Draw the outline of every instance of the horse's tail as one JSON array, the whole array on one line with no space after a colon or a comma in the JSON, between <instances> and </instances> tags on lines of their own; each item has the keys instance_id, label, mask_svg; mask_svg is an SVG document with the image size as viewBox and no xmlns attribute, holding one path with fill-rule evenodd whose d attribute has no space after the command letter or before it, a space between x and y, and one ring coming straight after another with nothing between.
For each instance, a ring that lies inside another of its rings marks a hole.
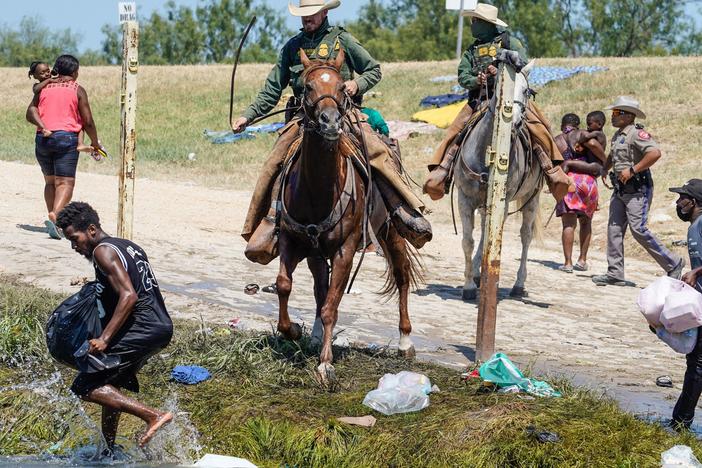
<instances>
[{"instance_id":1,"label":"horse's tail","mask_svg":"<svg viewBox=\"0 0 702 468\"><path fill-rule=\"evenodd\" d=\"M521 207L520 211L523 217L523 209L528 204L534 200L537 204L535 210L534 221L532 231L532 240L536 240L539 244L543 244L543 234L542 215L539 202L540 196L541 185L539 185L537 193L521 197L514 202L516 206Z\"/></svg>"},{"instance_id":2,"label":"horse's tail","mask_svg":"<svg viewBox=\"0 0 702 468\"><path fill-rule=\"evenodd\" d=\"M425 270L422 262L420 253L404 239L398 235L397 239L404 244L404 248L398 250L409 263L409 283L410 289L416 289L420 284L425 282L424 273ZM380 241L381 245L384 250L386 262L386 270L384 274L385 282L380 293L384 299L389 299L399 292L397 286L395 274L395 266L392 256L388 250L386 241Z\"/></svg>"}]
</instances>

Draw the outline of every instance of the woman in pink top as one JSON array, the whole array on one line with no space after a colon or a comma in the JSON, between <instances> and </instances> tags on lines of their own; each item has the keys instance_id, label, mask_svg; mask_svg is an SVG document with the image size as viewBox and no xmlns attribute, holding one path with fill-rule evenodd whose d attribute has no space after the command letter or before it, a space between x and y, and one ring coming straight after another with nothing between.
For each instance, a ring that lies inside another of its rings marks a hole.
<instances>
[{"instance_id":1,"label":"woman in pink top","mask_svg":"<svg viewBox=\"0 0 702 468\"><path fill-rule=\"evenodd\" d=\"M33 99L27 110L27 120L37 126L35 153L45 179L44 197L48 212L48 219L45 223L51 237L57 239L61 237L55 225L57 213L71 200L75 183L75 177L78 160L78 136L80 131L84 129L90 138L94 152L100 149L96 127L92 115L86 91L77 82L79 63L77 59L70 55L61 55L55 62L53 72L58 75L56 82L46 85Z\"/></svg>"}]
</instances>

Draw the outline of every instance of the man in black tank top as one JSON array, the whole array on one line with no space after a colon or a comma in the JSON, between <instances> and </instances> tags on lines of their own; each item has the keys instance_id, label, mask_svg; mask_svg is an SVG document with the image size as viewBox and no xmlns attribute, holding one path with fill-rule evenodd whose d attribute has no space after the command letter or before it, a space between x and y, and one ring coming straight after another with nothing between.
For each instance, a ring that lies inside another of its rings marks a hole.
<instances>
[{"instance_id":1,"label":"man in black tank top","mask_svg":"<svg viewBox=\"0 0 702 468\"><path fill-rule=\"evenodd\" d=\"M105 353L119 358L119 365L97 372L80 372L70 389L83 400L96 403L102 406L102 431L110 450L114 445L120 414L124 412L137 416L147 423L147 431L140 441L141 446L147 443L161 427L172 420L173 416L170 412L162 412L151 408L121 393L121 388L139 392L139 385L136 375L149 358L167 346L172 336L173 327L157 282L145 253L140 247L129 240L111 237L102 230L98 215L89 204L81 202L71 202L58 214L57 223L75 251L90 260L94 265L100 293L99 299L106 314L102 320L103 330L101 336L89 341L89 354Z\"/></svg>"}]
</instances>

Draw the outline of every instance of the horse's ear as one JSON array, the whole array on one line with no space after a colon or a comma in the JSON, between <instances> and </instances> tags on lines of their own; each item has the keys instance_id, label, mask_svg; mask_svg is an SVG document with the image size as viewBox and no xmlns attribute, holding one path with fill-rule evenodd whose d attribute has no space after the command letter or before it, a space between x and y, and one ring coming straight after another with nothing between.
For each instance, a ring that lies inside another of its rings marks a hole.
<instances>
[{"instance_id":1,"label":"horse's ear","mask_svg":"<svg viewBox=\"0 0 702 468\"><path fill-rule=\"evenodd\" d=\"M343 49L340 49L338 54L334 62L334 66L337 70L341 71L341 67L343 66L345 59L345 53Z\"/></svg>"},{"instance_id":2,"label":"horse's ear","mask_svg":"<svg viewBox=\"0 0 702 468\"><path fill-rule=\"evenodd\" d=\"M300 56L302 65L306 69L310 66L311 62L307 55L305 51L301 48L299 51Z\"/></svg>"}]
</instances>

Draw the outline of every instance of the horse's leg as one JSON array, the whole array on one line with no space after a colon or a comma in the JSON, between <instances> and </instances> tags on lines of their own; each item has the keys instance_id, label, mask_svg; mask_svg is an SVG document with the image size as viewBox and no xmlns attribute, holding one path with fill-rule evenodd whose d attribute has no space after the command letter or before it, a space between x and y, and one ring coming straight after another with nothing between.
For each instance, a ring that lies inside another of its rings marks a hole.
<instances>
[{"instance_id":1,"label":"horse's leg","mask_svg":"<svg viewBox=\"0 0 702 468\"><path fill-rule=\"evenodd\" d=\"M516 281L510 293L510 297L527 297L528 293L525 287L525 283L527 276L527 263L529 247L533 237L536 217L539 206L539 196L537 195L530 200L522 210L522 223L520 233L522 248L520 263Z\"/></svg>"},{"instance_id":2,"label":"horse's leg","mask_svg":"<svg viewBox=\"0 0 702 468\"><path fill-rule=\"evenodd\" d=\"M473 233L475 214L475 207L473 199L464 194L462 190L459 190L458 199L458 206L462 224L462 246L464 254L464 262L465 266L464 275L464 284L462 292L462 299L468 301L475 300L477 296L477 287L473 279L474 275L473 255L474 243Z\"/></svg>"},{"instance_id":3,"label":"horse's leg","mask_svg":"<svg viewBox=\"0 0 702 468\"><path fill-rule=\"evenodd\" d=\"M311 338L312 344L319 345L322 340L323 331L321 317L321 310L326 298L329 287L329 270L325 259L316 255L315 257L308 257L307 262L314 279L314 293L316 304L316 313L314 325L312 331Z\"/></svg>"},{"instance_id":4,"label":"horse's leg","mask_svg":"<svg viewBox=\"0 0 702 468\"><path fill-rule=\"evenodd\" d=\"M480 287L481 279L481 268L483 255L484 245L484 236L486 221L486 217L485 208L479 208L477 210L481 220L480 237L479 243L472 261L473 263L473 272L472 270L473 279L478 288Z\"/></svg>"},{"instance_id":5,"label":"horse's leg","mask_svg":"<svg viewBox=\"0 0 702 468\"><path fill-rule=\"evenodd\" d=\"M291 322L288 313L288 301L292 287L292 276L295 269L301 259L301 254L294 248L294 243L289 242L286 235L282 232L279 239L280 265L279 273L276 280L276 286L279 302L279 318L277 328L287 339L296 340L300 338L302 334L302 330L299 324Z\"/></svg>"},{"instance_id":6,"label":"horse's leg","mask_svg":"<svg viewBox=\"0 0 702 468\"><path fill-rule=\"evenodd\" d=\"M399 294L399 312L400 316L399 325L400 338L399 343L399 354L404 357L409 358L414 358L416 354L415 348L410 336L412 329L408 311L408 298L409 288L412 281L412 271L411 258L405 241L392 226L383 247L388 254L388 268L392 269L391 273Z\"/></svg>"},{"instance_id":7,"label":"horse's leg","mask_svg":"<svg viewBox=\"0 0 702 468\"><path fill-rule=\"evenodd\" d=\"M322 348L320 352L320 363L317 369L320 380L324 384L336 380L334 371L332 346L333 330L338 318L338 307L342 298L351 273L356 246L358 246L360 239L360 228L358 233L354 232L348 237L332 259L332 268L330 282L326 298L322 307L320 315L323 327Z\"/></svg>"}]
</instances>

